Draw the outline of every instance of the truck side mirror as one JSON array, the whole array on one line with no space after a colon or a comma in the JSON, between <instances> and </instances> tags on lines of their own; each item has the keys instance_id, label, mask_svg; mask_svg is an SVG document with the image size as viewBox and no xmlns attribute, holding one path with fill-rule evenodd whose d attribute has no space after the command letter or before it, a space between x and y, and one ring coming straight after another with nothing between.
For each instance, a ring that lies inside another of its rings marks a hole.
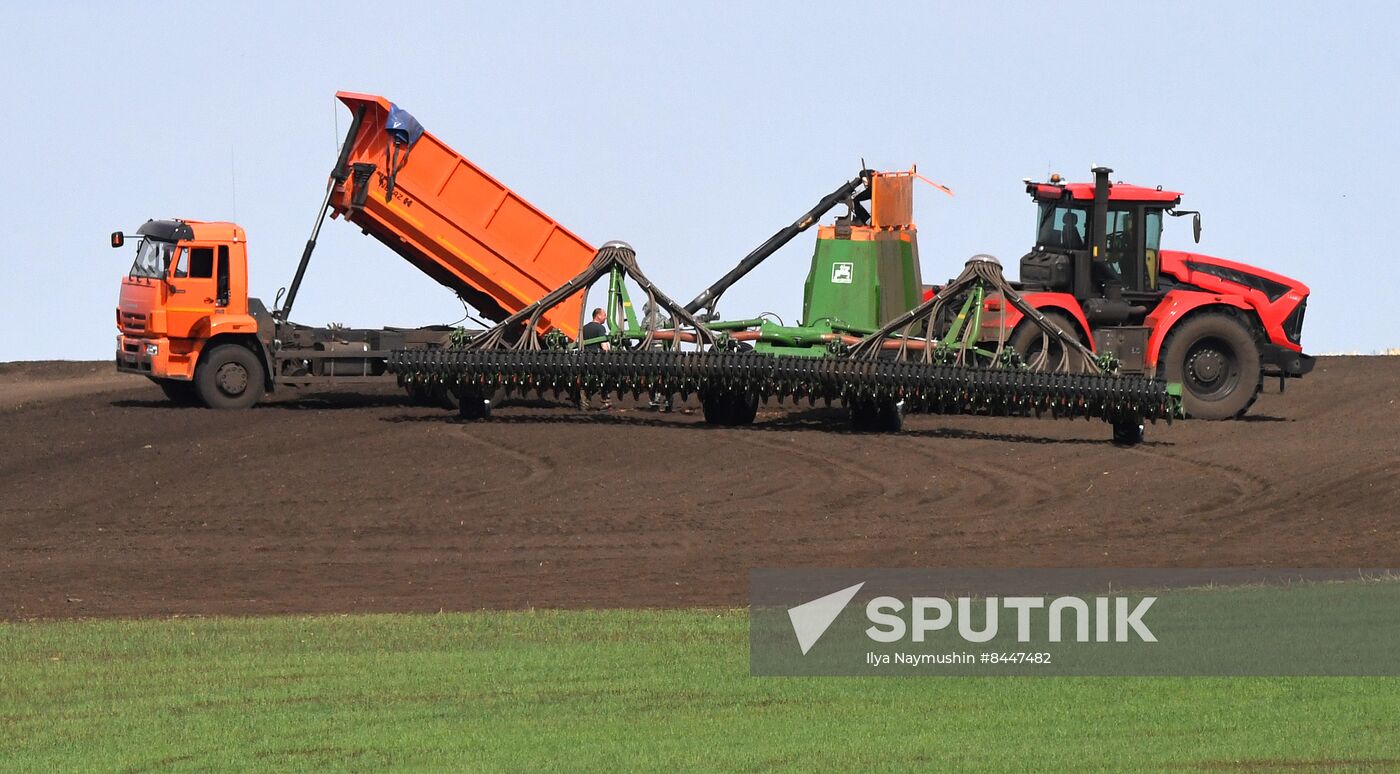
<instances>
[{"instance_id":1,"label":"truck side mirror","mask_svg":"<svg viewBox=\"0 0 1400 774\"><path fill-rule=\"evenodd\" d=\"M121 231L111 232L110 241L111 248L121 248L124 244L124 235Z\"/></svg>"}]
</instances>

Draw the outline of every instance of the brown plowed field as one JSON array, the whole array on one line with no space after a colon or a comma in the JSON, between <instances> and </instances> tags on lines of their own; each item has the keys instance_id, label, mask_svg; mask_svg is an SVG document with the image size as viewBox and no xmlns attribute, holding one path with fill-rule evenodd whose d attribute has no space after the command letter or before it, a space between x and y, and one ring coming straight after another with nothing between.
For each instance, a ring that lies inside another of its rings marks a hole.
<instances>
[{"instance_id":1,"label":"brown plowed field","mask_svg":"<svg viewBox=\"0 0 1400 774\"><path fill-rule=\"evenodd\" d=\"M506 407L490 422L463 424L441 410L411 407L390 387L360 395L289 395L244 413L174 408L142 378L117 376L106 363L0 364L0 618L309 612L427 611L484 608L739 605L745 601L748 568L797 566L1400 566L1400 358L1323 358L1315 372L1279 396L1273 383L1245 421L1149 427L1149 443L1133 450L1114 448L1101 422L913 416L899 436L846 433L837 411L765 408L752 429L710 429L695 415L659 415L638 406L594 414L561 407Z\"/></svg>"}]
</instances>

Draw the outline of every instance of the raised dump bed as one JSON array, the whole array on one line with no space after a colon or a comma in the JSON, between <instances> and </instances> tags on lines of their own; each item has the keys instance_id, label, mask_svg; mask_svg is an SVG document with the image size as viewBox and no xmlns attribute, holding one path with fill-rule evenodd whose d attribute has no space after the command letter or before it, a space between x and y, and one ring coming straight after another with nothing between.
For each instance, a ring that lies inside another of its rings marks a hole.
<instances>
[{"instance_id":1,"label":"raised dump bed","mask_svg":"<svg viewBox=\"0 0 1400 774\"><path fill-rule=\"evenodd\" d=\"M358 225L440 283L452 289L487 318L497 323L575 277L591 262L595 249L433 135L381 96L338 91L337 96L351 111L353 123L344 177L337 182L329 200L333 214ZM540 320L540 331L556 328L571 337L579 335L582 297L557 306ZM392 113L398 138L389 130Z\"/></svg>"}]
</instances>

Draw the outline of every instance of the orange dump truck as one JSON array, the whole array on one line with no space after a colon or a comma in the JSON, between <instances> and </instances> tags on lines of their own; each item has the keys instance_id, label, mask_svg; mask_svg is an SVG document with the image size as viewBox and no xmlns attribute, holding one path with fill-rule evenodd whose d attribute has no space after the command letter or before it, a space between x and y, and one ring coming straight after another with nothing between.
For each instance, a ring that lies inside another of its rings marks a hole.
<instances>
[{"instance_id":1,"label":"orange dump truck","mask_svg":"<svg viewBox=\"0 0 1400 774\"><path fill-rule=\"evenodd\" d=\"M272 311L249 294L246 235L237 224L174 219L146 221L134 234L112 233L111 246L122 247L128 238L139 238L135 260L122 283L117 315L117 370L145 375L158 383L171 400L220 408L248 407L279 386L322 386L386 380L385 357L393 349L444 346L452 337L450 327L362 329L308 327L290 322L290 313L326 215L346 219L383 243L491 320L499 322L584 270L595 249L422 128L414 118L381 96L341 92L336 95L351 111L351 125L328 183L321 211L289 289ZM557 308L540 323L574 338L579 332L582 300ZM415 399L450 403L453 396L441 390L434 395L414 394Z\"/></svg>"}]
</instances>

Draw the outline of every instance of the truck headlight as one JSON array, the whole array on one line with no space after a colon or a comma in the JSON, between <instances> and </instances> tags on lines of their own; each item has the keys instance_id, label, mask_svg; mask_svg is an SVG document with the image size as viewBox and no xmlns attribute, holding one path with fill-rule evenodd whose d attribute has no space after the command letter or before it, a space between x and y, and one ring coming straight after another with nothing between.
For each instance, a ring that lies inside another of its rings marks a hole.
<instances>
[{"instance_id":1,"label":"truck headlight","mask_svg":"<svg viewBox=\"0 0 1400 774\"><path fill-rule=\"evenodd\" d=\"M145 351L147 356L153 357L157 356L159 352L159 348L157 344L147 344Z\"/></svg>"}]
</instances>

